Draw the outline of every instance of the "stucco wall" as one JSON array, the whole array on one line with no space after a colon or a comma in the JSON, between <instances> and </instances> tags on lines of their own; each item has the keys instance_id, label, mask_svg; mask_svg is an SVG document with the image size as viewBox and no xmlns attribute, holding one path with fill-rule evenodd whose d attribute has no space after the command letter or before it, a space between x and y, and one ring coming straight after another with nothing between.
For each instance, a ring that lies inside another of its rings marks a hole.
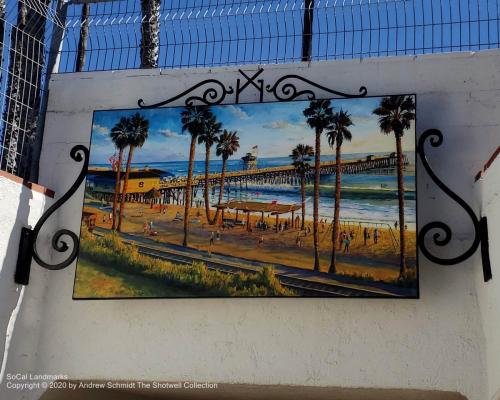
<instances>
[{"instance_id":1,"label":"stucco wall","mask_svg":"<svg viewBox=\"0 0 500 400\"><path fill-rule=\"evenodd\" d=\"M478 182L476 190L480 201L481 215L488 217L490 254L493 277L491 281L484 283L482 271L478 264L477 273L477 292L483 326L485 335L486 363L488 374L488 397L495 400L500 400L500 250L500 159L497 159L487 171L483 179ZM497 145L500 141L500 131L498 136Z\"/></svg>"},{"instance_id":2,"label":"stucco wall","mask_svg":"<svg viewBox=\"0 0 500 400\"><path fill-rule=\"evenodd\" d=\"M439 267L420 257L421 300L302 299L122 300L100 301L75 301L71 299L75 266L49 275L34 369L43 373L66 374L73 378L130 378L170 380L186 379L202 381L356 387L399 388L419 388L458 391L472 400L484 400L490 397L487 386L485 335L482 328L477 293L484 288L477 280L479 261L478 256L456 267ZM417 93L417 134L430 127L442 129L446 140L441 148L430 151L430 159L438 174L465 199L478 206L473 189L473 177L498 141L500 72L500 52L484 52L480 54L460 54L389 58L316 63L312 65L267 66L262 77L270 84L283 74L296 73L341 91L356 92L361 85L367 86L369 95ZM41 166L41 183L60 192L68 187L78 172L78 166L69 159L68 153L73 143L89 144L93 110L135 107L140 96L150 103L165 99L204 79L213 78L235 85L236 69L175 71L126 71L59 75L52 79ZM471 228L461 210L437 190L421 169L418 174L420 227L429 220L441 219L450 223L460 239L447 252L453 255L466 245ZM78 231L83 187L58 214L58 225ZM241 96L240 102L258 101L258 93L250 87ZM248 67L249 73L258 67Z\"/></svg>"},{"instance_id":3,"label":"stucco wall","mask_svg":"<svg viewBox=\"0 0 500 400\"><path fill-rule=\"evenodd\" d=\"M31 189L21 183L17 182L11 177L0 176L0 328L0 361L4 367L0 372L0 379L10 372L15 371L24 371L31 372L37 356L38 334L40 326L40 317L43 306L43 294L45 290L45 271L34 265L31 278L32 285L25 287L14 283L14 272L17 259L20 236L22 227L33 227L43 212L51 204L52 199L41 193ZM38 241L41 254L47 257L50 255L45 251L49 238L45 229L41 233ZM6 391L5 378L0 387L0 398L9 399L11 395L19 396L21 394ZM49 231L51 223L47 222Z\"/></svg>"}]
</instances>

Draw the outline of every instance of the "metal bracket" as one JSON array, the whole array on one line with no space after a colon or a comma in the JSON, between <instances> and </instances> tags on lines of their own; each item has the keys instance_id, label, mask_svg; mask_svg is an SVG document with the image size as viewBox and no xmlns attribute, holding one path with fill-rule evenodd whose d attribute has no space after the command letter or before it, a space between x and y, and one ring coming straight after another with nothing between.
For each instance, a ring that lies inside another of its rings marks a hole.
<instances>
[{"instance_id":1,"label":"metal bracket","mask_svg":"<svg viewBox=\"0 0 500 400\"><path fill-rule=\"evenodd\" d=\"M489 253L487 218L485 217L478 218L470 206L461 198L444 184L436 175L429 164L426 157L424 144L428 138L431 146L436 147L440 146L443 141L443 136L440 130L434 129L427 129L420 137L418 141L417 152L425 169L436 185L463 208L469 216L474 226L474 238L472 243L468 249L463 253L453 258L442 258L432 254L425 244L425 236L432 230L440 230L433 234L433 243L437 246L444 247L452 240L452 232L450 227L442 221L433 221L427 224L419 231L417 241L422 253L431 261L437 264L444 265L454 265L466 260L472 256L480 245L484 280L486 282L492 278L492 274Z\"/></svg>"},{"instance_id":2,"label":"metal bracket","mask_svg":"<svg viewBox=\"0 0 500 400\"><path fill-rule=\"evenodd\" d=\"M66 260L57 264L51 264L42 260L37 250L37 239L40 231L43 225L49 217L71 197L78 189L85 178L87 172L89 160L89 149L82 145L76 145L71 149L70 154L71 158L77 162L82 162L82 168L76 180L68 191L43 214L33 229L23 227L22 229L14 281L19 284L26 285L29 283L30 268L33 259L42 267L51 270L60 270L70 265L77 257L79 246L79 239L77 234L67 229L60 229L54 235L52 241L52 248L61 253L67 252L70 247L66 241L62 240L62 236L68 236L72 242L72 246L71 251Z\"/></svg>"}]
</instances>

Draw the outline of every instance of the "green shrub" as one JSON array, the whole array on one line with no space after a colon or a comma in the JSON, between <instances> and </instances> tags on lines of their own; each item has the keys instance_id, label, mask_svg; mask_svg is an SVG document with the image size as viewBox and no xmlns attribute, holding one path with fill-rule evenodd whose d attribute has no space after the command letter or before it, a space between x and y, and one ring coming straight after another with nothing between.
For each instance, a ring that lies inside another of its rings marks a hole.
<instances>
[{"instance_id":1,"label":"green shrub","mask_svg":"<svg viewBox=\"0 0 500 400\"><path fill-rule=\"evenodd\" d=\"M124 244L117 234L109 234L102 237L97 237L85 232L83 228L80 243L80 256L103 266L132 274L136 274L161 280L171 285L210 296L295 296L295 292L282 286L276 277L273 268L269 266L264 267L261 272L251 273L240 272L233 274L229 274L214 270L209 270L204 263L194 263L190 265L181 265L140 254L136 246Z\"/></svg>"}]
</instances>

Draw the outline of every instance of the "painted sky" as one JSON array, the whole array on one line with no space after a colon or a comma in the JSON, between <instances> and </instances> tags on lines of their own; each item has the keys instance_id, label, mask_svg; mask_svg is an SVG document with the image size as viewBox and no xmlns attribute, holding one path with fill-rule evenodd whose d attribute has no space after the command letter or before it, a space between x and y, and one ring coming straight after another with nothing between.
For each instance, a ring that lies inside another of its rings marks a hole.
<instances>
[{"instance_id":1,"label":"painted sky","mask_svg":"<svg viewBox=\"0 0 500 400\"><path fill-rule=\"evenodd\" d=\"M302 112L308 105L309 101L296 101L282 103L246 104L217 106L212 107L212 111L223 124L223 128L237 131L240 138L240 150L234 157L240 158L256 144L259 148L259 157L269 157L288 156L295 145L299 143L309 144L314 147L314 131L307 126ZM138 112L150 121L149 137L142 149L135 152L133 161L138 163L176 161L188 159L190 139L189 133L182 133L180 115L182 107L144 110L116 110L95 112L92 130L91 164L106 163L115 150L109 136L110 130L122 116L129 116ZM333 100L332 105L336 111L343 109L349 112L354 123L351 129L353 137L352 142L343 142L343 153L395 152L395 136L381 134L378 125L377 118L371 111L379 105L380 98L365 98L363 99L351 99ZM403 151L414 151L415 147L414 125L405 134L403 141ZM322 143L322 154L334 154L334 150L329 147L324 136ZM196 159L201 160L204 156L204 145L197 145Z\"/></svg>"}]
</instances>

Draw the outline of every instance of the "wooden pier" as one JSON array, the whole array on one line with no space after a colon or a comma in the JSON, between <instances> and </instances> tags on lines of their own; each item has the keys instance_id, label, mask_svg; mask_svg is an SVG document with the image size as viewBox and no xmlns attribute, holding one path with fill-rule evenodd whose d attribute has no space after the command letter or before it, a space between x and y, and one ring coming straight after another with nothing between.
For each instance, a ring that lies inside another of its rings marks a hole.
<instances>
[{"instance_id":1,"label":"wooden pier","mask_svg":"<svg viewBox=\"0 0 500 400\"><path fill-rule=\"evenodd\" d=\"M300 177L296 172L293 165L282 166L225 172L225 183L238 183L267 184L300 185ZM362 173L370 170L379 169L393 168L397 166L397 158L394 156L385 156L377 157L373 156L362 159L350 160L346 160L341 163L342 174L353 174ZM177 189L186 187L186 178L182 177L160 182L160 189ZM329 161L320 163L320 175L331 175L336 173L336 168L335 161ZM219 185L221 173L213 173L209 175L209 186ZM192 186L205 185L205 174L193 176ZM306 175L306 179L307 183L311 183L314 176L314 168L311 164L311 168ZM408 161L406 156L404 156L404 164L407 165Z\"/></svg>"},{"instance_id":2,"label":"wooden pier","mask_svg":"<svg viewBox=\"0 0 500 400\"><path fill-rule=\"evenodd\" d=\"M275 167L259 168L225 172L225 186L230 190L246 190L249 185L289 185L296 186L300 185L300 176L292 165L284 165ZM154 184L154 190L160 192L152 198L150 194L151 190L131 191L125 195L126 201L139 202L149 202L153 204L184 204L186 181L186 177L178 177L162 178L158 176ZM395 168L397 164L397 157L393 154L385 156L369 156L362 159L344 160L341 164L342 174L356 174L374 170L382 172ZM194 175L192 181L192 200L193 202L198 192L202 190L205 184L205 174ZM332 175L336 173L336 166L335 161L325 161L320 164L320 175ZM208 185L211 190L215 190L220 185L221 173L211 173L208 177ZM114 186L100 193L99 197L111 202L114 191ZM314 179L314 169L313 164L306 174L306 184L312 184ZM408 166L408 158L404 155L404 164ZM99 173L99 170L92 170L93 173Z\"/></svg>"}]
</instances>

